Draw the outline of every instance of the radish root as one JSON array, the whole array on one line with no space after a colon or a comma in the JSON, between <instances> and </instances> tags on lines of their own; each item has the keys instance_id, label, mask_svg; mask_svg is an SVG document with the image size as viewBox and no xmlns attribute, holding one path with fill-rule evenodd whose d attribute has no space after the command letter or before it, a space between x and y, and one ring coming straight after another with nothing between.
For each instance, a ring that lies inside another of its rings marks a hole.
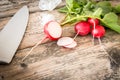
<instances>
[{"instance_id":1,"label":"radish root","mask_svg":"<svg viewBox=\"0 0 120 80\"><path fill-rule=\"evenodd\" d=\"M23 63L24 61L31 53L34 49L46 39L49 37L44 37L43 39L39 41L36 45L31 48L31 49L27 54L22 60Z\"/></svg>"},{"instance_id":2,"label":"radish root","mask_svg":"<svg viewBox=\"0 0 120 80\"><path fill-rule=\"evenodd\" d=\"M93 28L93 32L95 29L95 22L93 20L93 26L94 24ZM94 39L94 35L93 33L93 37L92 41L93 45L95 45L94 41L95 37Z\"/></svg>"},{"instance_id":3,"label":"radish root","mask_svg":"<svg viewBox=\"0 0 120 80\"><path fill-rule=\"evenodd\" d=\"M79 33L79 30L75 36L74 36L73 40L75 40Z\"/></svg>"},{"instance_id":4,"label":"radish root","mask_svg":"<svg viewBox=\"0 0 120 80\"><path fill-rule=\"evenodd\" d=\"M102 43L100 38L98 38L98 40L102 50L106 53L107 53L109 58L110 58L110 60L116 64L118 64L107 52Z\"/></svg>"}]
</instances>

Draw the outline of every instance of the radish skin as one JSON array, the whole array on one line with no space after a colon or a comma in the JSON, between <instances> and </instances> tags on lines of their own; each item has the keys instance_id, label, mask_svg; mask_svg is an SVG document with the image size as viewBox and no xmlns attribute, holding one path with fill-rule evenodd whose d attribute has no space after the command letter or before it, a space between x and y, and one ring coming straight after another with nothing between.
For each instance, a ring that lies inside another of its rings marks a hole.
<instances>
[{"instance_id":1,"label":"radish skin","mask_svg":"<svg viewBox=\"0 0 120 80\"><path fill-rule=\"evenodd\" d=\"M99 25L98 25L94 28L96 29L92 29L92 36L93 34L95 38L100 38L104 36L105 34L105 30L103 26Z\"/></svg>"},{"instance_id":2,"label":"radish skin","mask_svg":"<svg viewBox=\"0 0 120 80\"><path fill-rule=\"evenodd\" d=\"M98 25L99 25L99 19L95 18L88 18L88 20L87 20L92 27L94 27Z\"/></svg>"},{"instance_id":3,"label":"radish skin","mask_svg":"<svg viewBox=\"0 0 120 80\"><path fill-rule=\"evenodd\" d=\"M76 33L78 33L78 35L84 36L88 34L90 31L90 24L88 22L84 21L82 21L78 22L77 25L76 23L74 28Z\"/></svg>"}]
</instances>

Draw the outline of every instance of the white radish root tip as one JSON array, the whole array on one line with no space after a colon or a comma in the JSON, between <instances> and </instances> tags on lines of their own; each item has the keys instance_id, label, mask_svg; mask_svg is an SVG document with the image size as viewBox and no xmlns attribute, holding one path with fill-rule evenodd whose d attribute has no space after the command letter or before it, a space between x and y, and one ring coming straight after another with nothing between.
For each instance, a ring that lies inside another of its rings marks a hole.
<instances>
[{"instance_id":1,"label":"white radish root tip","mask_svg":"<svg viewBox=\"0 0 120 80\"><path fill-rule=\"evenodd\" d=\"M103 45L102 44L101 39L99 37L98 40L102 50L106 53L107 53L107 52ZM115 64L119 64L111 57L108 53L108 56L112 62L113 61Z\"/></svg>"},{"instance_id":2,"label":"white radish root tip","mask_svg":"<svg viewBox=\"0 0 120 80\"><path fill-rule=\"evenodd\" d=\"M22 60L23 63L24 61L31 53L35 48L45 40L49 37L46 37L44 38L40 41L36 43L36 45L31 48L31 49L27 54Z\"/></svg>"}]
</instances>

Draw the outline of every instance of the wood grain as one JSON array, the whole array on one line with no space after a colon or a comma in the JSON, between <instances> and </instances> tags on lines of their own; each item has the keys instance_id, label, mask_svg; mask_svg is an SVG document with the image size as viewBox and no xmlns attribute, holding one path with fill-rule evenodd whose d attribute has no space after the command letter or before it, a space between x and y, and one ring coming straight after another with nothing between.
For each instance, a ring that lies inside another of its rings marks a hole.
<instances>
[{"instance_id":1,"label":"wood grain","mask_svg":"<svg viewBox=\"0 0 120 80\"><path fill-rule=\"evenodd\" d=\"M39 10L38 5L39 0L0 0L0 30L2 30L9 20L10 20L14 13L24 5L27 5L29 9L30 13L29 20L25 34L23 39L11 63L6 65L0 65L0 80L103 80L107 77L111 77L109 76L114 73L111 63L110 58L109 51L113 49L114 46L120 45L120 35L117 33L109 29L106 29L106 33L104 38L101 39L103 45L107 52L104 52L100 45L99 44L97 39L95 39L95 45L93 46L91 40L92 42L92 36L90 35L82 37L83 36L79 36L75 39L78 44L74 49L68 49L61 47L57 46L56 41L46 41L33 50L33 51L25 60L25 62L26 66L21 66L20 64L22 59L30 50L32 46L33 46L40 40L44 37L42 22L42 18L44 14L50 14L54 16L55 18L59 23L64 19L65 15L61 13L59 13L56 9L52 11L43 11ZM76 33L74 31L74 26L72 25L66 25L62 27L63 31L62 37L63 36L67 36L74 37ZM56 7L58 8L66 3L63 2L60 6Z\"/></svg>"}]
</instances>

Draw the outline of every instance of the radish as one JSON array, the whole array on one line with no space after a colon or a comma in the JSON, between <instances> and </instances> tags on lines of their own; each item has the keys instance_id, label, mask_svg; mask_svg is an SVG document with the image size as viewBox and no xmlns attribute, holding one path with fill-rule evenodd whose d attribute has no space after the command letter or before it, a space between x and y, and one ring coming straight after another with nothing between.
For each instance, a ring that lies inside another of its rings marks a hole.
<instances>
[{"instance_id":1,"label":"radish","mask_svg":"<svg viewBox=\"0 0 120 80\"><path fill-rule=\"evenodd\" d=\"M98 38L99 43L104 52L106 52L103 46L100 38L104 36L105 34L105 30L103 26L99 25L97 25L94 30L93 28L91 34L94 35L95 38Z\"/></svg>"},{"instance_id":2,"label":"radish","mask_svg":"<svg viewBox=\"0 0 120 80\"><path fill-rule=\"evenodd\" d=\"M99 19L95 18L88 18L87 22L88 21L89 22L93 29L95 29L95 26L99 25ZM93 35L93 39L92 40L94 46L94 33Z\"/></svg>"},{"instance_id":3,"label":"radish","mask_svg":"<svg viewBox=\"0 0 120 80\"><path fill-rule=\"evenodd\" d=\"M74 28L77 34L83 36L87 35L90 31L90 24L88 22L84 21L82 21L78 22L77 25L76 23Z\"/></svg>"},{"instance_id":4,"label":"radish","mask_svg":"<svg viewBox=\"0 0 120 80\"><path fill-rule=\"evenodd\" d=\"M98 25L94 28L96 29L92 29L92 35L94 35L94 37L99 38L103 37L105 34L105 30L103 26L99 25Z\"/></svg>"},{"instance_id":5,"label":"radish","mask_svg":"<svg viewBox=\"0 0 120 80\"><path fill-rule=\"evenodd\" d=\"M79 35L83 36L87 35L90 31L90 24L88 22L84 21L79 21L81 22L76 23L74 27L76 33L77 33L73 39L74 39Z\"/></svg>"},{"instance_id":6,"label":"radish","mask_svg":"<svg viewBox=\"0 0 120 80\"><path fill-rule=\"evenodd\" d=\"M75 39L68 37L63 37L59 39L58 38L57 44L58 46L62 46L68 48L73 48L78 45L77 44L74 40Z\"/></svg>"},{"instance_id":7,"label":"radish","mask_svg":"<svg viewBox=\"0 0 120 80\"><path fill-rule=\"evenodd\" d=\"M90 24L93 28L94 27L98 25L99 25L99 19L95 18L88 18L88 20L87 20Z\"/></svg>"},{"instance_id":8,"label":"radish","mask_svg":"<svg viewBox=\"0 0 120 80\"><path fill-rule=\"evenodd\" d=\"M33 46L26 56L21 60L24 61L25 59L33 50L35 48L45 40L48 39L52 40L56 40L60 38L62 34L62 29L60 25L60 24L55 21L50 21L44 25L44 32L46 36L34 46Z\"/></svg>"},{"instance_id":9,"label":"radish","mask_svg":"<svg viewBox=\"0 0 120 80\"><path fill-rule=\"evenodd\" d=\"M44 30L44 31L47 36L47 38L49 38L51 40L56 40L60 38L62 33L62 30L60 24L54 21L49 21L46 25L45 23Z\"/></svg>"}]
</instances>

